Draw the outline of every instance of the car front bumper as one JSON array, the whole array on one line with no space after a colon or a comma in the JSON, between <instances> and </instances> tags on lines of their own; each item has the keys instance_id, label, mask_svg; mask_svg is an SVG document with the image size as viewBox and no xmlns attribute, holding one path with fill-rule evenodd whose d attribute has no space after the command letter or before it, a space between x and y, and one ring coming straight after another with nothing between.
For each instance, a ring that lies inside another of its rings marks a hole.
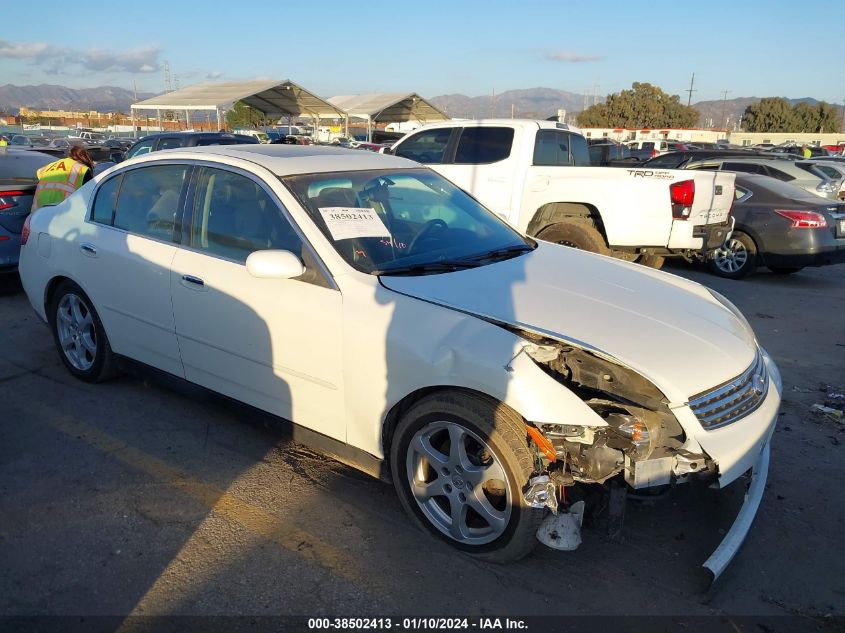
<instances>
[{"instance_id":1,"label":"car front bumper","mask_svg":"<svg viewBox=\"0 0 845 633\"><path fill-rule=\"evenodd\" d=\"M709 584L715 582L737 553L748 534L761 502L767 481L770 453L770 444L768 441L762 448L751 470L751 479L746 493L744 502L732 526L720 544L703 564L703 568L709 573Z\"/></svg>"}]
</instances>

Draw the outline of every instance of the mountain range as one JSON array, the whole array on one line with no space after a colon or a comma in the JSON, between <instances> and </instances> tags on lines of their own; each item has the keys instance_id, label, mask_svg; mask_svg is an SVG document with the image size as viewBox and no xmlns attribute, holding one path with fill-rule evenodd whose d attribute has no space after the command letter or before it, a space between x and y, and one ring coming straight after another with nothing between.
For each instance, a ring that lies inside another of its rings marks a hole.
<instances>
[{"instance_id":1,"label":"mountain range","mask_svg":"<svg viewBox=\"0 0 845 633\"><path fill-rule=\"evenodd\" d=\"M528 89L510 90L496 94L472 97L461 94L448 94L428 98L429 101L452 117L459 118L519 117L543 119L557 115L559 108L570 114L579 112L587 105L603 101L603 97L598 97L549 88L540 87ZM128 112L132 103L155 96L155 93L144 92L134 93L123 88L111 86L82 89L74 89L58 85L17 86L8 84L0 87L0 112L17 113L22 106L43 110L66 110L112 112ZM699 125L703 127L721 127L726 122L732 130L748 106L759 101L759 97L739 97L727 100L702 101L692 104L701 114ZM817 104L818 100L808 97L788 100L793 105L802 102Z\"/></svg>"}]
</instances>

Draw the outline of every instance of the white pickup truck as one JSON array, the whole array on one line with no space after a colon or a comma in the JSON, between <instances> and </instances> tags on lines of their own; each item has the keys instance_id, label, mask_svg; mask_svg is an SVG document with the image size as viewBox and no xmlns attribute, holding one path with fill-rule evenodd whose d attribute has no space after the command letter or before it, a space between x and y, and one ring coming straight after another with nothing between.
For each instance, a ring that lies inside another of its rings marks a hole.
<instances>
[{"instance_id":1,"label":"white pickup truck","mask_svg":"<svg viewBox=\"0 0 845 633\"><path fill-rule=\"evenodd\" d=\"M733 173L634 168L590 167L586 140L577 128L549 121L504 119L500 120L453 120L425 126L397 141L390 153L428 165L471 194L518 229L539 238L660 268L666 256L692 257L721 246L732 230L731 208L734 198L734 177Z\"/></svg>"}]
</instances>

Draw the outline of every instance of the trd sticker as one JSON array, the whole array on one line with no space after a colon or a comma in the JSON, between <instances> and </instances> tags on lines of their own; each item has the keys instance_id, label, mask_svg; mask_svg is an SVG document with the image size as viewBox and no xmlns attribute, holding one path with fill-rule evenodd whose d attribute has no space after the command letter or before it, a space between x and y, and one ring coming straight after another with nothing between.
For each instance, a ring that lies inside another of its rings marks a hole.
<instances>
[{"instance_id":1,"label":"trd sticker","mask_svg":"<svg viewBox=\"0 0 845 633\"><path fill-rule=\"evenodd\" d=\"M646 170L636 169L626 169L629 175L635 178L648 178L670 180L674 180L675 176L671 172L665 171Z\"/></svg>"}]
</instances>

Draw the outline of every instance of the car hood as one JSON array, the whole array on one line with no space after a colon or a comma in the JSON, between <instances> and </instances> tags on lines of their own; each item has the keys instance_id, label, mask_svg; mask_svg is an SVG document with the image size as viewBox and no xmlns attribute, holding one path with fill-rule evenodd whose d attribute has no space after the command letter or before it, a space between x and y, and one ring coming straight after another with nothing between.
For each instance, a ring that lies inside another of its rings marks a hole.
<instances>
[{"instance_id":1,"label":"car hood","mask_svg":"<svg viewBox=\"0 0 845 633\"><path fill-rule=\"evenodd\" d=\"M673 403L681 403L742 373L753 361L757 346L752 331L702 286L676 276L618 260L539 241L539 247L530 253L486 266L442 274L418 276L380 276L380 282L388 289L436 304L596 350L614 358L651 380Z\"/></svg>"}]
</instances>

